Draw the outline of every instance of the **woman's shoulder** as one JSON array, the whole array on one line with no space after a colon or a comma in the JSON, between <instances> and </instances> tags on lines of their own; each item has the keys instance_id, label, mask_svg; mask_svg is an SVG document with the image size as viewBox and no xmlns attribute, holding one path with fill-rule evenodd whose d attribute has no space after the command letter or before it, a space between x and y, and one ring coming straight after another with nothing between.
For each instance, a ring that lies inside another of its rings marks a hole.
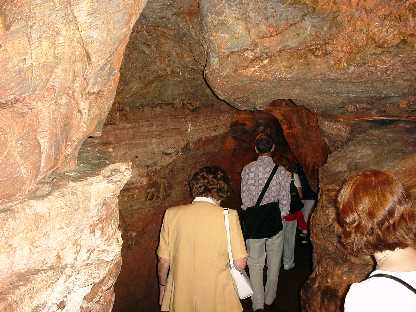
<instances>
[{"instance_id":1,"label":"woman's shoulder","mask_svg":"<svg viewBox=\"0 0 416 312\"><path fill-rule=\"evenodd\" d=\"M374 271L369 277L361 282L352 284L345 299L345 312L365 311L369 310L380 311L391 311L396 307L397 309L396 303L401 301L404 305L408 304L408 307L403 312L412 311L416 311L416 295L411 292L398 282L382 277L370 277L378 273L387 273L382 271ZM416 272L390 272L390 274L403 279L410 284L416 283Z\"/></svg>"}]
</instances>

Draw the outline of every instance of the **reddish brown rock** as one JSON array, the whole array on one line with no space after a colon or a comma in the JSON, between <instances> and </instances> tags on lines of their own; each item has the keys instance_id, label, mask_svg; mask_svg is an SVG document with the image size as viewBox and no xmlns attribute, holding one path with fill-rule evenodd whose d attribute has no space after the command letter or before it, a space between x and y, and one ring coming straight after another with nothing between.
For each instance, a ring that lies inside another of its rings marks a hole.
<instances>
[{"instance_id":1,"label":"reddish brown rock","mask_svg":"<svg viewBox=\"0 0 416 312\"><path fill-rule=\"evenodd\" d=\"M268 106L267 111L271 112L278 120L283 129L284 136L288 143L295 159L301 164L309 180L310 185L316 192L318 189L318 179L319 169L326 163L328 152L328 147L321 134L318 119L318 115L300 106L296 106L293 102L285 100L276 100Z\"/></svg>"},{"instance_id":2,"label":"reddish brown rock","mask_svg":"<svg viewBox=\"0 0 416 312\"><path fill-rule=\"evenodd\" d=\"M320 116L319 119L319 127L321 131L323 137L328 147L332 152L343 146L347 142L351 135L352 129L351 125L345 123Z\"/></svg>"},{"instance_id":3,"label":"reddish brown rock","mask_svg":"<svg viewBox=\"0 0 416 312\"><path fill-rule=\"evenodd\" d=\"M7 0L2 2L0 10L0 47L2 55L0 62L0 107L1 111L0 124L0 201L18 195L26 194L35 187L36 182L56 169L74 168L79 149L84 139L91 135L99 134L113 100L119 76L119 69L125 46L132 27L146 2L145 0L136 0L128 3L120 1L105 2L93 0L63 1L58 4L50 1L11 1Z\"/></svg>"},{"instance_id":4,"label":"reddish brown rock","mask_svg":"<svg viewBox=\"0 0 416 312\"><path fill-rule=\"evenodd\" d=\"M413 124L400 122L392 125L379 123L376 129L373 129L359 135L346 145L329 156L327 164L322 168L320 175L320 193L319 204L312 217L312 235L314 258L314 271L303 288L303 305L306 312L315 312L326 311L330 312L341 311L345 294L350 284L361 280L371 271L373 263L370 258L354 258L346 254L337 241L338 226L336 220L335 198L342 183L350 175L369 168L385 170L394 174L412 191L416 194L416 132Z\"/></svg>"},{"instance_id":5,"label":"reddish brown rock","mask_svg":"<svg viewBox=\"0 0 416 312\"><path fill-rule=\"evenodd\" d=\"M329 1L325 0L273 1L230 2L225 0L208 0L201 2L201 13L207 40L208 60L205 70L207 81L217 95L222 99L240 109L264 109L273 99L291 99L315 111L343 111L346 103L372 98L399 98L415 94L416 87L415 80L416 59L415 48L415 4L411 1Z\"/></svg>"},{"instance_id":6,"label":"reddish brown rock","mask_svg":"<svg viewBox=\"0 0 416 312\"><path fill-rule=\"evenodd\" d=\"M131 170L128 164L114 164L99 170L83 166L78 170L54 176L43 184L39 190L24 201L0 206L0 221L2 225L0 234L0 311L107 311L111 311L114 300L114 284L121 268L121 238L119 227L117 197L120 191L131 175Z\"/></svg>"}]
</instances>

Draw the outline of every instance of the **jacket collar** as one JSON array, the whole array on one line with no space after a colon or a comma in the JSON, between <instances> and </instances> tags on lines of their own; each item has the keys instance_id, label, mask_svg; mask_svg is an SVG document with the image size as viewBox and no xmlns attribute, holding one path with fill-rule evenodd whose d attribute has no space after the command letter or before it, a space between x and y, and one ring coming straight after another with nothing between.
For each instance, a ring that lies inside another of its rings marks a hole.
<instances>
[{"instance_id":1,"label":"jacket collar","mask_svg":"<svg viewBox=\"0 0 416 312\"><path fill-rule=\"evenodd\" d=\"M202 197L203 196L199 197L195 197L195 200L194 198L193 203L196 202L208 202L215 205L219 205L211 198L207 197Z\"/></svg>"}]
</instances>

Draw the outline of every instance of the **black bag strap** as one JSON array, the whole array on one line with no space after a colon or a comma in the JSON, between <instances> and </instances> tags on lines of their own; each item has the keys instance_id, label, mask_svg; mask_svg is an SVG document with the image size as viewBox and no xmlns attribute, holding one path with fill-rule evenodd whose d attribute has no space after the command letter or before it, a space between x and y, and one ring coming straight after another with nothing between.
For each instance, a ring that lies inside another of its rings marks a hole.
<instances>
[{"instance_id":1,"label":"black bag strap","mask_svg":"<svg viewBox=\"0 0 416 312\"><path fill-rule=\"evenodd\" d=\"M259 196L255 205L255 207L261 206L260 205L267 190L278 168L278 165L276 164L273 169L268 178L268 179L265 184Z\"/></svg>"},{"instance_id":2,"label":"black bag strap","mask_svg":"<svg viewBox=\"0 0 416 312\"><path fill-rule=\"evenodd\" d=\"M398 277L387 274L382 273L378 273L369 277L369 278L376 277L383 277L391 279L399 283L400 283L406 287L414 293L416 294L416 289L406 282L399 278Z\"/></svg>"}]
</instances>

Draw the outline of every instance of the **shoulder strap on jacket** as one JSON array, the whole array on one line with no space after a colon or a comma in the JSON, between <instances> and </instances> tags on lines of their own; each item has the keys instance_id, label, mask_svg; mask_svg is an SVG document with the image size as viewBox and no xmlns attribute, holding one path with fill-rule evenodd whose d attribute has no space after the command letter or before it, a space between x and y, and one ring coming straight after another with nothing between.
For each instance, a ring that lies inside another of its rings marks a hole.
<instances>
[{"instance_id":1,"label":"shoulder strap on jacket","mask_svg":"<svg viewBox=\"0 0 416 312\"><path fill-rule=\"evenodd\" d=\"M273 169L269 176L267 181L262 190L257 200L255 207L261 206L260 205L262 200L276 172L279 166L276 164Z\"/></svg>"},{"instance_id":2,"label":"shoulder strap on jacket","mask_svg":"<svg viewBox=\"0 0 416 312\"><path fill-rule=\"evenodd\" d=\"M382 273L378 273L369 277L369 278L378 277L383 277L391 279L401 284L410 290L414 293L416 294L416 289L406 282L399 278L398 277L387 274Z\"/></svg>"}]
</instances>

